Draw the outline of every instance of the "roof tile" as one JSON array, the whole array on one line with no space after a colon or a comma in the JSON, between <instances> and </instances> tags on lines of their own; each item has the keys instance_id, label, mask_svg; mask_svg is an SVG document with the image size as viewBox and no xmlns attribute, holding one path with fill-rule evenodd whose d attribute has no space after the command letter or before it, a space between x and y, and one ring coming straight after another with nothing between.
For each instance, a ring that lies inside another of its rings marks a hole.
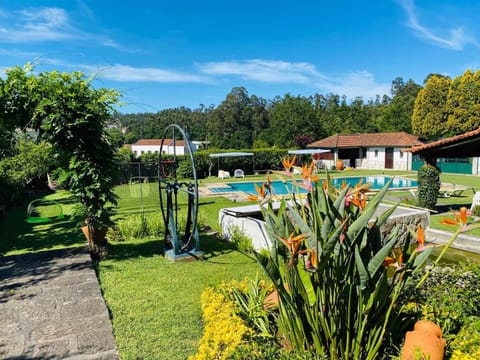
<instances>
[{"instance_id":1,"label":"roof tile","mask_svg":"<svg viewBox=\"0 0 480 360\"><path fill-rule=\"evenodd\" d=\"M417 136L404 132L385 132L383 133L373 133L351 134L336 134L331 136L314 142L308 145L308 147L335 148L371 147L376 146L388 146L407 147L424 144L418 138Z\"/></svg>"}]
</instances>

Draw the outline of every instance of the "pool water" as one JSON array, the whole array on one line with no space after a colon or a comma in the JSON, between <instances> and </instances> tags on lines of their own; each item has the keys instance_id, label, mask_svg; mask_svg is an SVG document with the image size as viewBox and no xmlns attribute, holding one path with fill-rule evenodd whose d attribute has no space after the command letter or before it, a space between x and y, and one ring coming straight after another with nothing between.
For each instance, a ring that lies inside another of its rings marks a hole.
<instances>
[{"instance_id":1,"label":"pool water","mask_svg":"<svg viewBox=\"0 0 480 360\"><path fill-rule=\"evenodd\" d=\"M343 182L344 181L353 187L362 179L362 184L369 183L371 190L380 190L392 177L378 176L367 176L365 177L355 177L333 178L332 181L334 186L340 188ZM215 193L236 192L242 192L250 194L256 194L255 184L261 187L261 181L255 182L242 182L226 183L224 187L219 187L208 189ZM271 182L274 194L279 195L288 195L294 193L306 193L306 190L297 186L301 181L294 182L290 181L273 181ZM402 189L416 187L417 183L416 181L402 178L395 178L392 183L389 189Z\"/></svg>"}]
</instances>

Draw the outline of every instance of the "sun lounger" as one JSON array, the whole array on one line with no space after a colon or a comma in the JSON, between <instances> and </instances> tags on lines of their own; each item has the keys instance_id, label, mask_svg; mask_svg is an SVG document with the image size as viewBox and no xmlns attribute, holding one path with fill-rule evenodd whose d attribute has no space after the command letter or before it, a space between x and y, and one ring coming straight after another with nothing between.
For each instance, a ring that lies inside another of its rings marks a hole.
<instances>
[{"instance_id":1,"label":"sun lounger","mask_svg":"<svg viewBox=\"0 0 480 360\"><path fill-rule=\"evenodd\" d=\"M218 175L219 178L224 179L226 178L230 178L230 174L229 171L219 170Z\"/></svg>"},{"instance_id":2,"label":"sun lounger","mask_svg":"<svg viewBox=\"0 0 480 360\"><path fill-rule=\"evenodd\" d=\"M465 189L455 188L447 188L445 189L441 189L440 188L438 197L444 198L448 198L452 196L456 197L461 196ZM409 191L413 197L417 197L417 189L410 189Z\"/></svg>"},{"instance_id":3,"label":"sun lounger","mask_svg":"<svg viewBox=\"0 0 480 360\"><path fill-rule=\"evenodd\" d=\"M461 196L465 189L457 188L445 188L439 190L439 197L442 197L447 198L452 196L456 197Z\"/></svg>"},{"instance_id":4,"label":"sun lounger","mask_svg":"<svg viewBox=\"0 0 480 360\"><path fill-rule=\"evenodd\" d=\"M241 169L235 169L234 173L234 177L237 178L241 177L242 178L246 177L245 176L244 171Z\"/></svg>"},{"instance_id":5,"label":"sun lounger","mask_svg":"<svg viewBox=\"0 0 480 360\"><path fill-rule=\"evenodd\" d=\"M294 166L293 169L293 174L296 175L301 175L302 173L302 168L298 166Z\"/></svg>"}]
</instances>

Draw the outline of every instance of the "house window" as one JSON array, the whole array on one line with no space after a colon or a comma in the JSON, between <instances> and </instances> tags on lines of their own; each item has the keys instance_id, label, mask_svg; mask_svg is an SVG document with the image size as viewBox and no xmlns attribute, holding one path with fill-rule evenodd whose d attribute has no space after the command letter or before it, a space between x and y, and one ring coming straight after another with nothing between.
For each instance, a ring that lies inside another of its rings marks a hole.
<instances>
[{"instance_id":1,"label":"house window","mask_svg":"<svg viewBox=\"0 0 480 360\"><path fill-rule=\"evenodd\" d=\"M404 154L403 152L400 152L400 158L403 158Z\"/></svg>"},{"instance_id":2,"label":"house window","mask_svg":"<svg viewBox=\"0 0 480 360\"><path fill-rule=\"evenodd\" d=\"M378 158L378 149L376 149L374 153L375 154L375 158Z\"/></svg>"}]
</instances>

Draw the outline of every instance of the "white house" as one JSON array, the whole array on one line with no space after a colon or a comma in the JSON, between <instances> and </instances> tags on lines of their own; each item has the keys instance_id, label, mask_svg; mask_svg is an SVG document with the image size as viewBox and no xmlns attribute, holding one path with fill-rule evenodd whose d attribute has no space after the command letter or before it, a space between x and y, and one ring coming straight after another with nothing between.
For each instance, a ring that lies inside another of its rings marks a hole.
<instances>
[{"instance_id":1,"label":"white house","mask_svg":"<svg viewBox=\"0 0 480 360\"><path fill-rule=\"evenodd\" d=\"M131 145L131 149L135 156L139 157L144 154L151 153L159 154L162 140L160 139L140 139L135 143ZM162 150L163 154L172 155L172 154L183 155L185 154L185 141L183 140L164 139L163 147ZM192 142L192 152L197 150L200 142Z\"/></svg>"},{"instance_id":2,"label":"white house","mask_svg":"<svg viewBox=\"0 0 480 360\"><path fill-rule=\"evenodd\" d=\"M403 132L390 132L388 133L336 134L326 138L314 142L308 145L309 148L315 148L330 149L333 154L334 161L339 159L344 161L345 166L369 169L385 169L408 170L412 170L412 153L400 151L403 149L423 144L417 136Z\"/></svg>"}]
</instances>

